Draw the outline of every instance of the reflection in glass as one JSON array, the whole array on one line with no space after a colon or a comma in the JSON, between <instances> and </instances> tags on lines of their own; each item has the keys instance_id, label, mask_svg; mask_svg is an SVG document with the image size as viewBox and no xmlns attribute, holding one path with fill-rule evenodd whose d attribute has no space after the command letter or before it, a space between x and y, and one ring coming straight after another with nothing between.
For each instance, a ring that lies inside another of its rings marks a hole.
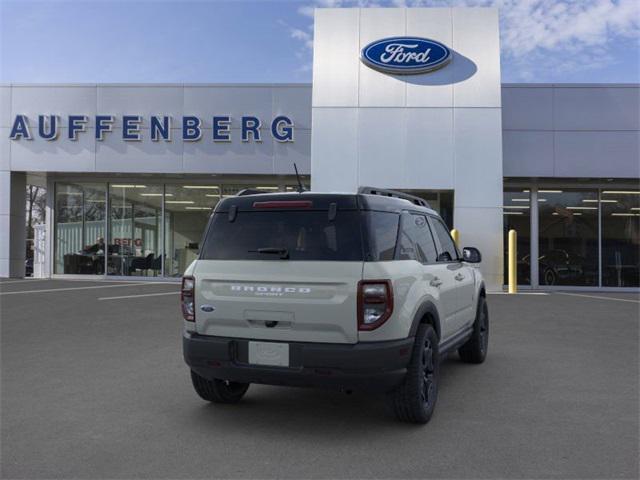
<instances>
[{"instance_id":1,"label":"reflection in glass","mask_svg":"<svg viewBox=\"0 0 640 480\"><path fill-rule=\"evenodd\" d=\"M531 268L530 247L531 243L530 226L531 210L529 189L513 188L505 188L504 194L503 215L504 243L504 283L508 284L508 232L512 229L517 232L517 283L520 285L531 285L531 280L530 276Z\"/></svg>"},{"instance_id":2,"label":"reflection in glass","mask_svg":"<svg viewBox=\"0 0 640 480\"><path fill-rule=\"evenodd\" d=\"M54 265L54 273L77 274L102 274L104 270L104 229L105 207L105 185L99 184L78 183L74 184L56 183L55 190L55 223L54 234L55 242Z\"/></svg>"},{"instance_id":3,"label":"reflection in glass","mask_svg":"<svg viewBox=\"0 0 640 480\"><path fill-rule=\"evenodd\" d=\"M109 237L107 271L108 275L130 275L157 276L161 275L162 264L160 238L160 226L162 215L162 207L163 185L134 184L109 184L109 204L110 208L109 225Z\"/></svg>"},{"instance_id":4,"label":"reflection in glass","mask_svg":"<svg viewBox=\"0 0 640 480\"><path fill-rule=\"evenodd\" d=\"M190 263L197 257L199 251L201 238L205 229L210 213L220 199L220 187L216 185L166 185L165 216L165 246L167 254L165 264L165 276L181 276Z\"/></svg>"},{"instance_id":5,"label":"reflection in glass","mask_svg":"<svg viewBox=\"0 0 640 480\"><path fill-rule=\"evenodd\" d=\"M539 285L598 286L598 195L596 190L561 189L540 189L538 194L539 202Z\"/></svg>"},{"instance_id":6,"label":"reflection in glass","mask_svg":"<svg viewBox=\"0 0 640 480\"><path fill-rule=\"evenodd\" d=\"M602 222L602 285L608 287L640 287L640 190L603 190L601 196Z\"/></svg>"}]
</instances>

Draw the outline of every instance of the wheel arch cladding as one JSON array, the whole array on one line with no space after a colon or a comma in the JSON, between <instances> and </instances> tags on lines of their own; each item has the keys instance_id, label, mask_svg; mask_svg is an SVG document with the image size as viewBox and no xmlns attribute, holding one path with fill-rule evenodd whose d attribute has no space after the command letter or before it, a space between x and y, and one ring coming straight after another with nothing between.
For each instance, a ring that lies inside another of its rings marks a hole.
<instances>
[{"instance_id":1,"label":"wheel arch cladding","mask_svg":"<svg viewBox=\"0 0 640 480\"><path fill-rule=\"evenodd\" d=\"M409 334L410 337L415 336L420 324L428 324L432 325L436 332L437 338L441 338L440 318L437 310L434 304L430 302L424 302L419 308L414 317Z\"/></svg>"}]
</instances>

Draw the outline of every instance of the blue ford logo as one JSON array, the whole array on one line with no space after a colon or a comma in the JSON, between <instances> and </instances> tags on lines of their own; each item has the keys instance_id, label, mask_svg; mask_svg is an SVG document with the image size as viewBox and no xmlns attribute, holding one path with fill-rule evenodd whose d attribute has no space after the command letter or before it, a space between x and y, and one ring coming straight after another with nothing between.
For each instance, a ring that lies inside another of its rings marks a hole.
<instances>
[{"instance_id":1,"label":"blue ford logo","mask_svg":"<svg viewBox=\"0 0 640 480\"><path fill-rule=\"evenodd\" d=\"M392 37L375 41L362 48L361 57L362 62L374 69L387 73L408 75L428 72L444 66L451 60L451 52L446 46L436 41L418 37Z\"/></svg>"}]
</instances>

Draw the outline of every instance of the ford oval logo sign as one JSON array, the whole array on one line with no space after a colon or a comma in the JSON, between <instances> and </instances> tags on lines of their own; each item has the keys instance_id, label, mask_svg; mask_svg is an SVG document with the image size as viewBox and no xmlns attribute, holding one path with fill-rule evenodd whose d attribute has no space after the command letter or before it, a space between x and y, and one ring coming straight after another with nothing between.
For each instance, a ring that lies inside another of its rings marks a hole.
<instances>
[{"instance_id":1,"label":"ford oval logo sign","mask_svg":"<svg viewBox=\"0 0 640 480\"><path fill-rule=\"evenodd\" d=\"M363 48L361 54L361 60L368 66L376 70L387 73L407 75L429 72L442 67L451 60L451 52L445 45L436 41L418 37L390 37L372 42Z\"/></svg>"}]
</instances>

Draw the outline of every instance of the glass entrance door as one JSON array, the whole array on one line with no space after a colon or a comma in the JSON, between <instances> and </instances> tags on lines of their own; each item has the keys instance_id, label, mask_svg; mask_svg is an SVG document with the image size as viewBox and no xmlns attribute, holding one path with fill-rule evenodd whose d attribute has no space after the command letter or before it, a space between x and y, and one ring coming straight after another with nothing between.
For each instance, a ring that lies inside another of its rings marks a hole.
<instances>
[{"instance_id":1,"label":"glass entrance door","mask_svg":"<svg viewBox=\"0 0 640 480\"><path fill-rule=\"evenodd\" d=\"M162 271L161 242L161 229L163 185L133 184L109 184L109 222L107 274L121 276L160 276Z\"/></svg>"}]
</instances>

